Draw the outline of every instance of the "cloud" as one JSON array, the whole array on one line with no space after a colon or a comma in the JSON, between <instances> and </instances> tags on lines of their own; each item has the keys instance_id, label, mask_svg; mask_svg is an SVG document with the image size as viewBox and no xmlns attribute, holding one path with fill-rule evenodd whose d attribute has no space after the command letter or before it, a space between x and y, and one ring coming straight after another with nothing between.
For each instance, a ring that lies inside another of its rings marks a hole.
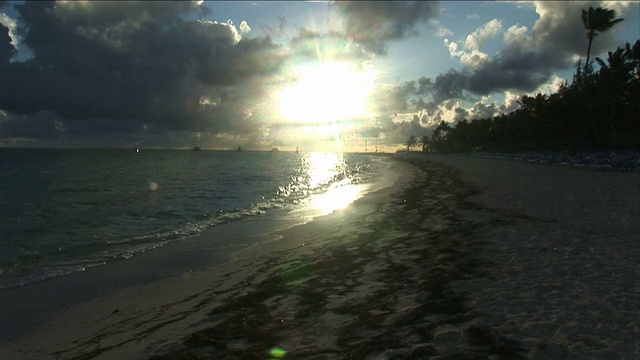
<instances>
[{"instance_id":1,"label":"cloud","mask_svg":"<svg viewBox=\"0 0 640 360\"><path fill-rule=\"evenodd\" d=\"M495 19L485 24L469 34L462 45L445 39L444 43L452 57L459 58L463 68L450 70L433 78L421 77L417 82L415 93L404 92L405 96L414 97L411 102L424 124L432 125L440 121L455 122L464 118L473 119L489 117L517 109L522 94L554 93L565 80L553 74L557 71L571 69L577 56L583 56L586 51L586 36L580 16L582 8L587 7L584 3L560 2L537 2L533 5L540 17L531 29L519 24L504 26L503 22ZM595 48L596 52L617 47L614 30L601 35L595 40L601 44ZM503 46L493 57L481 51L487 40L502 37ZM505 95L505 102L501 105L492 100L491 94L502 91ZM628 5L616 3L619 18L628 10ZM590 4L594 6L607 6L613 3L602 2Z\"/></svg>"},{"instance_id":2,"label":"cloud","mask_svg":"<svg viewBox=\"0 0 640 360\"><path fill-rule=\"evenodd\" d=\"M527 44L530 40L526 34L529 29L525 26L514 25L507 29L504 35L503 41L507 48L516 47L526 48Z\"/></svg>"},{"instance_id":3,"label":"cloud","mask_svg":"<svg viewBox=\"0 0 640 360\"><path fill-rule=\"evenodd\" d=\"M410 109L408 100L417 92L415 81L409 81L401 84L377 84L371 96L371 101L375 106L374 112L387 115L404 112Z\"/></svg>"},{"instance_id":4,"label":"cloud","mask_svg":"<svg viewBox=\"0 0 640 360\"><path fill-rule=\"evenodd\" d=\"M463 91L469 87L468 83L470 74L465 71L459 71L451 68L448 72L437 76L434 80L422 78L422 85L419 89L419 93L424 95L429 94L434 102L440 103L450 99L464 99L465 97Z\"/></svg>"},{"instance_id":5,"label":"cloud","mask_svg":"<svg viewBox=\"0 0 640 360\"><path fill-rule=\"evenodd\" d=\"M289 49L294 56L298 57L302 57L306 60L334 61L347 60L367 60L375 55L355 42L349 40L344 34L335 31L324 34L318 32L310 29L300 28L297 36L293 38L289 44Z\"/></svg>"},{"instance_id":6,"label":"cloud","mask_svg":"<svg viewBox=\"0 0 640 360\"><path fill-rule=\"evenodd\" d=\"M502 24L498 19L493 19L482 26L466 37L464 48L468 50L479 50L484 43L489 39L498 35L502 28Z\"/></svg>"},{"instance_id":7,"label":"cloud","mask_svg":"<svg viewBox=\"0 0 640 360\"><path fill-rule=\"evenodd\" d=\"M472 109L469 110L466 118L470 120L477 119L485 118L489 118L498 115L500 112L495 103L491 102L490 101L491 96L483 96L480 100L475 103Z\"/></svg>"},{"instance_id":8,"label":"cloud","mask_svg":"<svg viewBox=\"0 0 640 360\"><path fill-rule=\"evenodd\" d=\"M244 39L240 36L251 29L247 22L241 22L240 31L230 22L188 20L188 15L197 15L201 8L193 2L27 2L16 6L24 23L21 32L23 44L32 50L34 57L28 61L11 63L4 66L3 83L0 87L0 109L15 116L3 123L3 130L15 128L20 122L30 129L39 125L53 135L51 122L61 123L68 138L101 134L129 133L134 138L169 132L194 131L215 133L221 131L252 131L259 123L255 116L245 116L245 112L257 113L271 85L270 78L279 68L285 55L281 48L267 39ZM0 26L0 59L7 59L6 41L1 35L6 27ZM38 131L33 130L24 135L41 136ZM1 136L5 136L16 131L3 132ZM216 99L208 102L200 99Z\"/></svg>"},{"instance_id":9,"label":"cloud","mask_svg":"<svg viewBox=\"0 0 640 360\"><path fill-rule=\"evenodd\" d=\"M19 46L20 39L16 33L16 30L17 24L15 20L11 18L7 15L3 13L0 13L0 25L2 25L8 29L8 36L9 36L11 40L11 44L15 47ZM3 32L4 34L4 29Z\"/></svg>"},{"instance_id":10,"label":"cloud","mask_svg":"<svg viewBox=\"0 0 640 360\"><path fill-rule=\"evenodd\" d=\"M448 48L449 52L452 57L456 57L460 58L461 63L468 66L473 69L478 69L485 63L489 60L489 55L478 50L479 49L474 49L470 51L459 50L457 42L452 42L446 39L444 41Z\"/></svg>"},{"instance_id":11,"label":"cloud","mask_svg":"<svg viewBox=\"0 0 640 360\"><path fill-rule=\"evenodd\" d=\"M475 70L483 66L489 59L489 55L479 50L485 42L491 38L497 36L502 29L502 24L498 19L493 19L467 36L464 46L464 50L459 50L457 42L452 42L447 39L443 40L447 46L451 56L460 58L461 63L466 65Z\"/></svg>"},{"instance_id":12,"label":"cloud","mask_svg":"<svg viewBox=\"0 0 640 360\"><path fill-rule=\"evenodd\" d=\"M442 27L439 27L436 33L436 36L441 37L453 36L453 32L450 29Z\"/></svg>"},{"instance_id":13,"label":"cloud","mask_svg":"<svg viewBox=\"0 0 640 360\"><path fill-rule=\"evenodd\" d=\"M397 144L402 144L403 147L409 136L415 136L419 137L430 134L436 126L423 126L419 118L413 113L407 113L403 114L398 114L397 116L389 117L383 117L378 120L381 125L382 131L379 136L384 143Z\"/></svg>"},{"instance_id":14,"label":"cloud","mask_svg":"<svg viewBox=\"0 0 640 360\"><path fill-rule=\"evenodd\" d=\"M386 41L399 40L417 34L416 29L420 24L425 23L435 18L441 12L438 3L434 2L412 1L335 1L333 5L344 18L344 24L345 33L352 39L376 54L386 54Z\"/></svg>"},{"instance_id":15,"label":"cloud","mask_svg":"<svg viewBox=\"0 0 640 360\"><path fill-rule=\"evenodd\" d=\"M435 99L462 98L464 90L481 96L497 92L511 91L516 92L532 92L551 79L552 74L556 71L570 69L578 56L584 56L587 45L586 35L581 19L581 10L587 5L576 2L548 2L540 1L535 3L535 9L540 17L535 23L530 33L528 27L515 24L503 31L502 23L494 19L468 35L462 49L457 43L445 39L445 44L452 57L457 57L467 68L460 71L454 71L440 76L433 88ZM594 43L594 54L617 47L615 39L615 26L613 30L600 35ZM502 34L504 47L492 57L479 50L488 39ZM607 1L591 5L608 7ZM620 10L628 9L622 4L616 4ZM624 15L618 12L617 16Z\"/></svg>"},{"instance_id":16,"label":"cloud","mask_svg":"<svg viewBox=\"0 0 640 360\"><path fill-rule=\"evenodd\" d=\"M505 91L505 99L504 104L500 106L500 113L507 113L515 110L520 107L518 101L520 101L523 95L528 95L534 97L540 93L549 95L550 94L558 92L559 88L564 84L566 80L554 74L548 81L542 84L537 88L532 91L528 92L520 92L516 93L509 91Z\"/></svg>"},{"instance_id":17,"label":"cloud","mask_svg":"<svg viewBox=\"0 0 640 360\"><path fill-rule=\"evenodd\" d=\"M468 117L469 113L464 107L464 104L460 101L451 99L438 102L430 102L421 113L421 121L429 126L437 126L440 122L444 121L448 123L455 123Z\"/></svg>"},{"instance_id":18,"label":"cloud","mask_svg":"<svg viewBox=\"0 0 640 360\"><path fill-rule=\"evenodd\" d=\"M15 48L12 44L12 40L10 35L11 33L9 28L1 24L0 25L0 74L2 74L1 70L8 64L10 59L14 56L15 52Z\"/></svg>"},{"instance_id":19,"label":"cloud","mask_svg":"<svg viewBox=\"0 0 640 360\"><path fill-rule=\"evenodd\" d=\"M240 29L243 34L248 34L251 30L251 28L246 21L243 20L240 25Z\"/></svg>"},{"instance_id":20,"label":"cloud","mask_svg":"<svg viewBox=\"0 0 640 360\"><path fill-rule=\"evenodd\" d=\"M62 123L55 115L45 112L41 112L28 116L12 114L8 114L0 118L0 132L4 137L11 138L19 138L50 139L58 137L64 130Z\"/></svg>"},{"instance_id":21,"label":"cloud","mask_svg":"<svg viewBox=\"0 0 640 360\"><path fill-rule=\"evenodd\" d=\"M413 36L427 24L438 37L452 36L452 31L438 24L439 6L431 2L334 2L331 6L340 16L333 30L322 34L303 27L286 47L275 44L268 38L250 37L251 27L247 22L197 20L209 10L198 1L168 2L93 2L68 1L11 3L21 19L17 27L6 14L0 18L0 138L40 139L122 146L141 143L176 146L233 144L242 141L259 144L282 138L283 132L268 128L275 116L270 106L274 90L293 80L289 65L311 60L344 60L362 64L376 55L386 54L388 43ZM586 3L560 2L537 2L530 4L540 17L533 26L527 27L495 19L474 30L460 42L445 41L449 54L460 60L460 66L432 78L425 77L399 84L377 84L373 94L372 109L384 119L382 133L405 142L407 131L418 131L438 120L454 121L464 117L478 117L511 107L520 94L547 90L558 84L552 74L558 70L570 69L576 57L586 53L586 37L579 14ZM594 41L594 54L617 47L614 28ZM503 48L493 56L482 51L487 42L502 38ZM33 53L32 59L11 62L17 44ZM634 5L624 2L608 3L590 3L616 7L619 18ZM489 94L502 91L507 99L504 105L493 105ZM273 34L282 34L287 20L280 17L279 27L275 21ZM393 119L402 119L405 113L407 117L406 125L398 125ZM417 113L419 118L417 128L411 117ZM8 2L0 0L0 8Z\"/></svg>"}]
</instances>

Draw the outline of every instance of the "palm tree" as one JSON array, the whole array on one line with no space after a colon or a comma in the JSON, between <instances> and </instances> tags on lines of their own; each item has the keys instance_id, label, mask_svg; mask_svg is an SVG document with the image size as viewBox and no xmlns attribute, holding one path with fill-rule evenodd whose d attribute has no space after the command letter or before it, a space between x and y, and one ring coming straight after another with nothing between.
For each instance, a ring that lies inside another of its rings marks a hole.
<instances>
[{"instance_id":1,"label":"palm tree","mask_svg":"<svg viewBox=\"0 0 640 360\"><path fill-rule=\"evenodd\" d=\"M601 58L597 57L594 60L599 64L600 68L599 75L605 79L607 84L617 87L626 85L628 82L633 81L636 64L632 57L633 55L629 43L626 43L626 49L619 48L613 52L609 51L606 64Z\"/></svg>"},{"instance_id":2,"label":"palm tree","mask_svg":"<svg viewBox=\"0 0 640 360\"><path fill-rule=\"evenodd\" d=\"M640 57L640 54L634 54L632 49L630 43L626 43L625 48L618 48L613 52L609 51L608 54L607 62L597 56L595 60L600 66L600 70L598 73L598 85L601 89L602 94L596 101L596 103L601 103L609 108L610 119L609 124L612 130L614 130L614 124L626 121L622 115L619 120L619 110L629 109L632 104L637 102L639 86L636 76L637 60L633 57ZM638 40L634 46L639 53L640 51L640 40Z\"/></svg>"},{"instance_id":3,"label":"palm tree","mask_svg":"<svg viewBox=\"0 0 640 360\"><path fill-rule=\"evenodd\" d=\"M635 73L636 77L640 80L640 40L636 40L636 41L632 47L628 42L625 47L625 51L628 55L628 57L635 65Z\"/></svg>"},{"instance_id":4,"label":"palm tree","mask_svg":"<svg viewBox=\"0 0 640 360\"><path fill-rule=\"evenodd\" d=\"M424 152L427 152L427 150L429 146L430 139L428 136L424 135L418 141L422 148L423 153Z\"/></svg>"},{"instance_id":5,"label":"palm tree","mask_svg":"<svg viewBox=\"0 0 640 360\"><path fill-rule=\"evenodd\" d=\"M416 136L412 135L411 135L405 144L406 144L408 151L411 151L412 148L416 146L417 146L417 140Z\"/></svg>"},{"instance_id":6,"label":"palm tree","mask_svg":"<svg viewBox=\"0 0 640 360\"><path fill-rule=\"evenodd\" d=\"M588 45L586 61L584 67L583 80L588 78L589 64L589 59L593 40L598 34L610 29L616 24L624 20L622 18L614 19L616 11L599 7L595 8L589 6L588 10L582 10L582 21L584 26L587 31ZM602 148L602 144L597 126L592 112L589 112L590 123L597 143L600 148Z\"/></svg>"},{"instance_id":7,"label":"palm tree","mask_svg":"<svg viewBox=\"0 0 640 360\"><path fill-rule=\"evenodd\" d=\"M616 24L624 20L622 18L614 19L615 15L615 11L614 10L597 7L598 8L589 7L588 10L582 10L582 21L587 32L588 44L587 55L584 70L584 74L587 75L587 70L588 70L591 48L593 40L598 34L610 29Z\"/></svg>"}]
</instances>

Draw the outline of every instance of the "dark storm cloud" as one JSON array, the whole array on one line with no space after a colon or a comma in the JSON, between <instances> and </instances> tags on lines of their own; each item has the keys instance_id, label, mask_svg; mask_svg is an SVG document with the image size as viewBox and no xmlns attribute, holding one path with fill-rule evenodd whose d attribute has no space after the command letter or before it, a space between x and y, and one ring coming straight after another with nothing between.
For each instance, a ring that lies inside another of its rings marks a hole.
<instances>
[{"instance_id":1,"label":"dark storm cloud","mask_svg":"<svg viewBox=\"0 0 640 360\"><path fill-rule=\"evenodd\" d=\"M9 59L15 54L15 49L11 43L11 39L9 35L9 28L5 27L4 25L0 24L0 69L9 63Z\"/></svg>"},{"instance_id":2,"label":"dark storm cloud","mask_svg":"<svg viewBox=\"0 0 640 360\"><path fill-rule=\"evenodd\" d=\"M394 113L403 112L409 109L409 100L416 91L416 86L414 81L408 81L397 85L390 85L382 84L375 87L372 94L372 103L375 104L375 111L381 114L389 115Z\"/></svg>"},{"instance_id":3,"label":"dark storm cloud","mask_svg":"<svg viewBox=\"0 0 640 360\"><path fill-rule=\"evenodd\" d=\"M40 113L29 116L10 114L0 117L0 137L15 138L26 138L51 139L59 136L61 131L61 124L56 117L46 113Z\"/></svg>"},{"instance_id":4,"label":"dark storm cloud","mask_svg":"<svg viewBox=\"0 0 640 360\"><path fill-rule=\"evenodd\" d=\"M440 9L438 2L414 1L337 1L333 4L344 17L347 36L376 54L386 54L386 42L400 39L417 34L415 29L419 24L428 22L439 14Z\"/></svg>"},{"instance_id":5,"label":"dark storm cloud","mask_svg":"<svg viewBox=\"0 0 640 360\"><path fill-rule=\"evenodd\" d=\"M438 75L435 79L427 78L420 78L417 94L431 96L432 100L438 103L452 99L468 100L475 96L488 95L495 92L500 92L509 90L530 92L536 89L549 80L553 73L552 60L546 59L546 54L535 52L526 52L514 51L510 52L506 49L484 64L477 69L473 70L466 68L461 70L451 69L445 73ZM561 68L555 66L556 70Z\"/></svg>"},{"instance_id":6,"label":"dark storm cloud","mask_svg":"<svg viewBox=\"0 0 640 360\"><path fill-rule=\"evenodd\" d=\"M515 51L513 52L503 51L470 75L468 79L468 90L476 94L485 95L498 91L515 90L530 92L536 89L550 79L553 69L558 70L565 67L554 66L554 60L548 58L547 54L534 52L523 52Z\"/></svg>"},{"instance_id":7,"label":"dark storm cloud","mask_svg":"<svg viewBox=\"0 0 640 360\"><path fill-rule=\"evenodd\" d=\"M432 85L433 81L432 79L425 77L421 77L417 80L418 86L417 91L419 94L428 92L428 91Z\"/></svg>"},{"instance_id":8,"label":"dark storm cloud","mask_svg":"<svg viewBox=\"0 0 640 360\"><path fill-rule=\"evenodd\" d=\"M559 57L576 54L585 57L588 41L581 17L582 9L586 10L591 6L612 9L616 12L616 18L628 16L637 16L637 13L624 14L624 7L611 1L591 1L587 2L556 1L552 2L539 2L535 4L540 17L532 30L532 40L541 51L550 55L554 54ZM597 54L614 48L619 45L616 40L616 34L624 22L598 35L592 46L592 53Z\"/></svg>"},{"instance_id":9,"label":"dark storm cloud","mask_svg":"<svg viewBox=\"0 0 640 360\"><path fill-rule=\"evenodd\" d=\"M452 69L445 73L437 76L430 86L424 87L423 90L430 89L434 101L438 103L450 99L463 99L463 89L468 88L469 74L466 72L457 71Z\"/></svg>"},{"instance_id":10,"label":"dark storm cloud","mask_svg":"<svg viewBox=\"0 0 640 360\"><path fill-rule=\"evenodd\" d=\"M93 133L139 132L145 129L160 132L165 130L228 131L254 127L245 111L259 100L266 83L264 78L276 71L283 56L279 48L268 39L243 39L232 24L185 19L187 15L198 14L200 8L193 2L28 2L15 6L23 19L19 30L23 44L32 50L34 57L27 61L5 65L3 81L0 85L0 108L6 112L25 115L46 114L57 118L70 136ZM5 49L5 27L0 28L0 59L5 59L8 53ZM8 136L4 130L0 136Z\"/></svg>"}]
</instances>

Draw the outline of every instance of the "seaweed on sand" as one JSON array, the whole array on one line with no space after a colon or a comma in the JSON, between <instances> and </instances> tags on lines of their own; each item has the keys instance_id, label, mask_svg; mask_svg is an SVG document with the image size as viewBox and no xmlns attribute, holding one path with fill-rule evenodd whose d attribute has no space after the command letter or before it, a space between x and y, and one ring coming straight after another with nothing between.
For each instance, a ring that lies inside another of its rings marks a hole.
<instances>
[{"instance_id":1,"label":"seaweed on sand","mask_svg":"<svg viewBox=\"0 0 640 360\"><path fill-rule=\"evenodd\" d=\"M493 263L482 253L486 250L482 232L488 227L526 219L510 218L467 201L466 197L478 190L463 184L455 171L442 165L420 162L423 173L410 188L395 195L390 211L379 212L354 220L360 228L331 246L306 257L292 257L286 252L281 253L279 263L287 265L279 269L273 264L260 274L260 282L254 278L234 297L211 313L212 326L186 336L180 346L155 359L265 359L270 349L284 342L296 344L289 349L286 358L308 358L313 357L363 359L374 356L392 359L416 359L437 356L443 359L519 358L522 350L517 342L490 328L479 325L477 315L468 307L468 296L453 289L452 283L485 276Z\"/></svg>"}]
</instances>

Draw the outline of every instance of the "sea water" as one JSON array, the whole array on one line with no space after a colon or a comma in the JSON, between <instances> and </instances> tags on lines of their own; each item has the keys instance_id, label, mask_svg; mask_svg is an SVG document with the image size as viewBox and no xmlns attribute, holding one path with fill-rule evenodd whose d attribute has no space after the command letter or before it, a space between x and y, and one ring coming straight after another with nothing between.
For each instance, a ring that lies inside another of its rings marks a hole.
<instances>
[{"instance_id":1,"label":"sea water","mask_svg":"<svg viewBox=\"0 0 640 360\"><path fill-rule=\"evenodd\" d=\"M367 192L385 186L381 181L390 163L385 157L361 154L230 151L30 149L0 149L0 288L14 287L93 268L115 261L124 261L141 253L191 238L213 227L277 213L283 216L300 218L325 214L348 204Z\"/></svg>"}]
</instances>

